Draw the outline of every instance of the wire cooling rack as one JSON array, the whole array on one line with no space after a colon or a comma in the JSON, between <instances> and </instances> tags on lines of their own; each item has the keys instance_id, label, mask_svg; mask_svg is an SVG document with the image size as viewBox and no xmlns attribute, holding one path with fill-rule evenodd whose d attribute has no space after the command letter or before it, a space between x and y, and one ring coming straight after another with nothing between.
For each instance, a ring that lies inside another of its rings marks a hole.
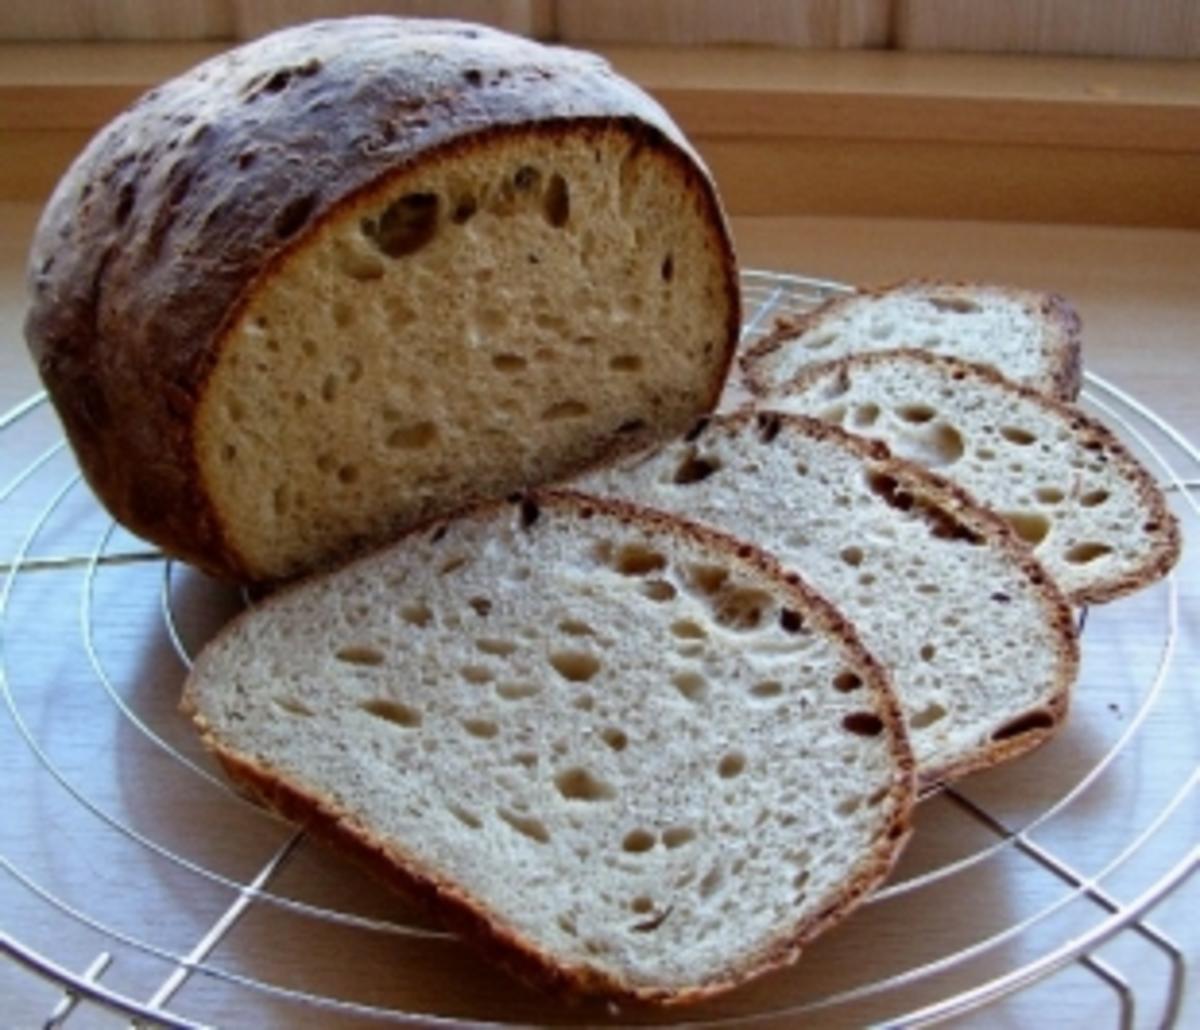
<instances>
[{"instance_id":1,"label":"wire cooling rack","mask_svg":"<svg viewBox=\"0 0 1200 1030\"><path fill-rule=\"evenodd\" d=\"M244 600L237 593L171 561L111 523L84 485L41 394L0 417L0 599L0 936L4 1025L365 1026L386 1023L426 1026L661 1022L684 1017L558 1006L511 983L291 828L230 792L175 709L178 687L196 650ZM946 789L921 804L915 838L891 883L842 927L816 943L798 965L685 1015L689 1025L920 1025L952 1019L984 1007L1014 1025L1170 1026L1183 1022L1188 965L1200 951L1194 871L1200 863L1200 631L1196 619L1200 572L1191 548L1174 576L1132 598L1082 614L1084 663L1071 718L1061 736L1031 756ZM1200 451L1163 420L1114 385L1088 374L1083 403L1115 428L1159 476L1190 537L1200 531ZM776 315L801 312L846 288L830 282L751 271L743 273L747 340L762 333Z\"/></svg>"}]
</instances>

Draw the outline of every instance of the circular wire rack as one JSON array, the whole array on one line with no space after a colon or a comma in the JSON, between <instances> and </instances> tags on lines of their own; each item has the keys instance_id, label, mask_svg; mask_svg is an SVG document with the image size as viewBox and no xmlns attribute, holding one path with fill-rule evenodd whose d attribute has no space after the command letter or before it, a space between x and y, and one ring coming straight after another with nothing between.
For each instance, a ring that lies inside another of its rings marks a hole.
<instances>
[{"instance_id":1,"label":"circular wire rack","mask_svg":"<svg viewBox=\"0 0 1200 1030\"><path fill-rule=\"evenodd\" d=\"M491 972L466 949L310 844L305 834L243 800L226 785L174 705L195 650L248 598L179 565L116 526L87 490L42 393L0 417L0 759L7 795L0 824L0 950L0 994L14 998L18 1024L72 1025L90 1015L154 1025L361 1025L476 1026L684 1021L690 1026L788 1026L803 1021L922 1026L996 1004L1042 1016L1060 1003L1084 1020L1108 1012L1123 1027L1177 1024L1199 936L1186 922L1172 932L1154 921L1187 893L1200 860L1198 628L1190 618L1200 581L1191 552L1169 578L1130 599L1080 614L1084 659L1071 719L1060 736L1030 757L948 787L922 801L913 843L889 885L795 966L684 1016L557 1006ZM1113 427L1156 473L1189 535L1200 532L1200 450L1144 405L1109 382L1088 373L1082 403ZM839 283L746 270L744 343L764 333L776 316L798 314L848 289ZM482 989L452 989L468 977Z\"/></svg>"}]
</instances>

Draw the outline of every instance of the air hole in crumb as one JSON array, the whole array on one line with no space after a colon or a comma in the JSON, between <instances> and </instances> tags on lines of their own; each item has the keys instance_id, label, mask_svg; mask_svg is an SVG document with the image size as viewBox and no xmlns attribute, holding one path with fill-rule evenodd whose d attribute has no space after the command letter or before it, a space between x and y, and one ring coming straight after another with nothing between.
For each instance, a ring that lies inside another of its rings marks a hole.
<instances>
[{"instance_id":1,"label":"air hole in crumb","mask_svg":"<svg viewBox=\"0 0 1200 1030\"><path fill-rule=\"evenodd\" d=\"M948 713L943 706L935 702L931 702L920 711L912 715L909 719L910 726L916 729L924 729L945 718Z\"/></svg>"},{"instance_id":2,"label":"air hole in crumb","mask_svg":"<svg viewBox=\"0 0 1200 1030\"><path fill-rule=\"evenodd\" d=\"M689 579L692 585L703 594L711 596L717 594L724 586L729 576L728 570L722 566L696 565L689 570Z\"/></svg>"},{"instance_id":3,"label":"air hole in crumb","mask_svg":"<svg viewBox=\"0 0 1200 1030\"><path fill-rule=\"evenodd\" d=\"M694 639L701 640L707 638L707 633L704 628L692 620L683 619L685 620L678 620L671 625L670 629L672 634L677 637L685 639Z\"/></svg>"},{"instance_id":4,"label":"air hole in crumb","mask_svg":"<svg viewBox=\"0 0 1200 1030\"><path fill-rule=\"evenodd\" d=\"M518 647L514 641L491 638L476 639L475 644L478 649L486 654L503 657L513 654Z\"/></svg>"},{"instance_id":5,"label":"air hole in crumb","mask_svg":"<svg viewBox=\"0 0 1200 1030\"><path fill-rule=\"evenodd\" d=\"M1013 426L1004 426L999 429L1000 435L1009 442L1019 446L1028 446L1034 443L1037 439L1036 435L1022 428Z\"/></svg>"},{"instance_id":6,"label":"air hole in crumb","mask_svg":"<svg viewBox=\"0 0 1200 1030\"><path fill-rule=\"evenodd\" d=\"M571 682L588 682L600 671L600 662L592 655L584 652L572 651L561 651L552 653L549 657L550 664L563 678Z\"/></svg>"},{"instance_id":7,"label":"air hole in crumb","mask_svg":"<svg viewBox=\"0 0 1200 1030\"><path fill-rule=\"evenodd\" d=\"M874 425L880 414L880 408L874 403L857 404L852 411L851 422L854 427L865 428Z\"/></svg>"},{"instance_id":8,"label":"air hole in crumb","mask_svg":"<svg viewBox=\"0 0 1200 1030\"><path fill-rule=\"evenodd\" d=\"M292 199L277 213L274 224L274 231L277 238L281 240L289 238L302 228L309 218L316 204L318 198L315 193Z\"/></svg>"},{"instance_id":9,"label":"air hole in crumb","mask_svg":"<svg viewBox=\"0 0 1200 1030\"><path fill-rule=\"evenodd\" d=\"M436 236L440 199L436 193L419 192L404 195L389 205L376 220L364 219L362 227L364 233L387 257L398 258L412 254L426 246Z\"/></svg>"},{"instance_id":10,"label":"air hole in crumb","mask_svg":"<svg viewBox=\"0 0 1200 1030\"><path fill-rule=\"evenodd\" d=\"M1104 489L1095 489L1085 493L1080 497L1079 502L1083 507L1096 507L1102 504L1109 499L1110 495L1108 491Z\"/></svg>"},{"instance_id":11,"label":"air hole in crumb","mask_svg":"<svg viewBox=\"0 0 1200 1030\"><path fill-rule=\"evenodd\" d=\"M643 366L643 360L639 355L631 354L621 354L610 359L609 364L611 370L623 372L637 372L641 370Z\"/></svg>"},{"instance_id":12,"label":"air hole in crumb","mask_svg":"<svg viewBox=\"0 0 1200 1030\"><path fill-rule=\"evenodd\" d=\"M824 333L805 340L803 345L806 349L813 350L818 350L827 348L837 340L837 333Z\"/></svg>"},{"instance_id":13,"label":"air hole in crumb","mask_svg":"<svg viewBox=\"0 0 1200 1030\"><path fill-rule=\"evenodd\" d=\"M897 408L896 413L902 420L914 424L924 424L933 419L937 413L935 409L926 404L906 404Z\"/></svg>"},{"instance_id":14,"label":"air hole in crumb","mask_svg":"<svg viewBox=\"0 0 1200 1030\"><path fill-rule=\"evenodd\" d=\"M927 302L938 311L962 314L974 313L980 311L979 305L973 301L962 297L930 297Z\"/></svg>"},{"instance_id":15,"label":"air hole in crumb","mask_svg":"<svg viewBox=\"0 0 1200 1030\"><path fill-rule=\"evenodd\" d=\"M419 727L422 722L422 715L418 710L408 705L388 699L375 699L364 702L360 705L361 709L373 716L382 720L404 728L412 728Z\"/></svg>"},{"instance_id":16,"label":"air hole in crumb","mask_svg":"<svg viewBox=\"0 0 1200 1030\"><path fill-rule=\"evenodd\" d=\"M662 840L666 848L674 849L684 846L696 839L696 833L693 828L686 826L674 826L665 830L662 835Z\"/></svg>"},{"instance_id":17,"label":"air hole in crumb","mask_svg":"<svg viewBox=\"0 0 1200 1030\"><path fill-rule=\"evenodd\" d=\"M864 552L860 547L851 545L843 548L840 554L841 560L848 565L856 568L862 564L864 557Z\"/></svg>"},{"instance_id":18,"label":"air hole in crumb","mask_svg":"<svg viewBox=\"0 0 1200 1030\"><path fill-rule=\"evenodd\" d=\"M708 478L721 467L719 462L714 459L698 457L694 448L689 448L687 455L677 467L673 478L673 482L680 485L694 484Z\"/></svg>"},{"instance_id":19,"label":"air hole in crumb","mask_svg":"<svg viewBox=\"0 0 1200 1030\"><path fill-rule=\"evenodd\" d=\"M837 804L836 811L839 816L846 817L852 815L860 808L862 800L861 796L853 796L844 799Z\"/></svg>"},{"instance_id":20,"label":"air hole in crumb","mask_svg":"<svg viewBox=\"0 0 1200 1030\"><path fill-rule=\"evenodd\" d=\"M616 793L612 786L582 767L573 767L559 773L555 778L555 784L559 792L565 799L587 802L593 802L609 800L615 797Z\"/></svg>"},{"instance_id":21,"label":"air hole in crumb","mask_svg":"<svg viewBox=\"0 0 1200 1030\"><path fill-rule=\"evenodd\" d=\"M849 670L843 670L836 675L833 680L833 686L839 691L845 693L858 689L862 686L862 680L857 674Z\"/></svg>"},{"instance_id":22,"label":"air hole in crumb","mask_svg":"<svg viewBox=\"0 0 1200 1030\"><path fill-rule=\"evenodd\" d=\"M673 254L668 253L661 263L660 270L661 277L664 282L668 282L672 281L674 274L674 261Z\"/></svg>"},{"instance_id":23,"label":"air hole in crumb","mask_svg":"<svg viewBox=\"0 0 1200 1030\"><path fill-rule=\"evenodd\" d=\"M497 810L497 814L513 829L524 836L538 843L545 844L550 841L550 834L546 827L540 820L502 808Z\"/></svg>"},{"instance_id":24,"label":"air hole in crumb","mask_svg":"<svg viewBox=\"0 0 1200 1030\"><path fill-rule=\"evenodd\" d=\"M846 715L842 720L842 727L849 732L861 736L876 736L883 732L884 726L883 722L875 713L865 712L854 712Z\"/></svg>"},{"instance_id":25,"label":"air hole in crumb","mask_svg":"<svg viewBox=\"0 0 1200 1030\"><path fill-rule=\"evenodd\" d=\"M720 777L727 779L737 777L744 771L746 763L745 756L738 752L730 752L723 756L718 764L717 770Z\"/></svg>"},{"instance_id":26,"label":"air hole in crumb","mask_svg":"<svg viewBox=\"0 0 1200 1030\"><path fill-rule=\"evenodd\" d=\"M784 607L780 612L779 620L781 628L786 632L791 633L799 633L803 628L804 624L803 619L799 612Z\"/></svg>"},{"instance_id":27,"label":"air hole in crumb","mask_svg":"<svg viewBox=\"0 0 1200 1030\"><path fill-rule=\"evenodd\" d=\"M491 363L496 370L506 373L513 373L521 371L527 368L528 364L527 360L520 355L508 353L502 353L492 356Z\"/></svg>"},{"instance_id":28,"label":"air hole in crumb","mask_svg":"<svg viewBox=\"0 0 1200 1030\"><path fill-rule=\"evenodd\" d=\"M427 627L432 618L432 611L424 602L417 602L402 607L400 613L403 620L409 624L421 628Z\"/></svg>"},{"instance_id":29,"label":"air hole in crumb","mask_svg":"<svg viewBox=\"0 0 1200 1030\"><path fill-rule=\"evenodd\" d=\"M548 223L557 228L563 227L568 222L570 211L570 201L568 183L560 173L553 173L550 178L542 199L543 214Z\"/></svg>"},{"instance_id":30,"label":"air hole in crumb","mask_svg":"<svg viewBox=\"0 0 1200 1030\"><path fill-rule=\"evenodd\" d=\"M631 901L630 906L631 910L638 914L646 914L653 910L654 904L651 898L644 896L638 896Z\"/></svg>"},{"instance_id":31,"label":"air hole in crumb","mask_svg":"<svg viewBox=\"0 0 1200 1030\"><path fill-rule=\"evenodd\" d=\"M540 691L540 687L535 684L520 682L505 682L497 685L496 692L503 699L509 701L518 701L534 696Z\"/></svg>"},{"instance_id":32,"label":"air hole in crumb","mask_svg":"<svg viewBox=\"0 0 1200 1030\"><path fill-rule=\"evenodd\" d=\"M340 328L345 328L349 327L354 323L355 317L355 310L353 306L343 301L338 301L333 304L332 314L333 320L336 326Z\"/></svg>"},{"instance_id":33,"label":"air hole in crumb","mask_svg":"<svg viewBox=\"0 0 1200 1030\"><path fill-rule=\"evenodd\" d=\"M1047 504L1056 504L1062 502L1065 498L1065 494L1063 490L1053 487L1040 487L1035 492L1035 497L1039 502Z\"/></svg>"},{"instance_id":34,"label":"air hole in crumb","mask_svg":"<svg viewBox=\"0 0 1200 1030\"><path fill-rule=\"evenodd\" d=\"M492 671L485 666L477 665L468 665L461 668L460 673L463 679L472 684L480 685L488 683L492 681L494 677Z\"/></svg>"},{"instance_id":35,"label":"air hole in crumb","mask_svg":"<svg viewBox=\"0 0 1200 1030\"><path fill-rule=\"evenodd\" d=\"M666 559L661 553L641 544L631 543L623 546L616 552L615 569L623 575L634 576L641 576L664 569L667 563Z\"/></svg>"},{"instance_id":36,"label":"air hole in crumb","mask_svg":"<svg viewBox=\"0 0 1200 1030\"><path fill-rule=\"evenodd\" d=\"M1066 551L1064 557L1067 562L1074 564L1087 564L1111 553L1112 547L1103 543L1090 541L1077 544Z\"/></svg>"},{"instance_id":37,"label":"air hole in crumb","mask_svg":"<svg viewBox=\"0 0 1200 1030\"><path fill-rule=\"evenodd\" d=\"M708 872L700 882L698 889L699 893L702 898L708 898L717 892L720 888L724 878L722 870L719 866L715 866Z\"/></svg>"},{"instance_id":38,"label":"air hole in crumb","mask_svg":"<svg viewBox=\"0 0 1200 1030\"><path fill-rule=\"evenodd\" d=\"M930 643L923 644L919 651L920 658L925 661L932 661L936 654L936 646Z\"/></svg>"},{"instance_id":39,"label":"air hole in crumb","mask_svg":"<svg viewBox=\"0 0 1200 1030\"><path fill-rule=\"evenodd\" d=\"M465 555L457 555L445 561L438 570L438 574L442 576L448 576L466 567L470 564L470 558Z\"/></svg>"},{"instance_id":40,"label":"air hole in crumb","mask_svg":"<svg viewBox=\"0 0 1200 1030\"><path fill-rule=\"evenodd\" d=\"M582 417L588 414L590 410L588 406L581 401L570 399L564 401L556 402L543 410L539 418L544 421L555 421Z\"/></svg>"},{"instance_id":41,"label":"air hole in crumb","mask_svg":"<svg viewBox=\"0 0 1200 1030\"><path fill-rule=\"evenodd\" d=\"M783 684L777 680L766 680L754 684L750 689L751 695L757 698L764 699L776 698L782 695L783 691Z\"/></svg>"},{"instance_id":42,"label":"air hole in crumb","mask_svg":"<svg viewBox=\"0 0 1200 1030\"><path fill-rule=\"evenodd\" d=\"M222 445L220 452L222 461L228 463L234 461L237 455L237 449L235 445L227 443Z\"/></svg>"},{"instance_id":43,"label":"air hole in crumb","mask_svg":"<svg viewBox=\"0 0 1200 1030\"><path fill-rule=\"evenodd\" d=\"M492 720L472 718L462 720L461 724L469 735L482 739L491 739L497 736L499 732L499 726Z\"/></svg>"},{"instance_id":44,"label":"air hole in crumb","mask_svg":"<svg viewBox=\"0 0 1200 1030\"><path fill-rule=\"evenodd\" d=\"M641 588L641 592L649 599L656 602L664 603L675 599L677 595L677 589L669 582L662 579L652 579L645 582Z\"/></svg>"},{"instance_id":45,"label":"air hole in crumb","mask_svg":"<svg viewBox=\"0 0 1200 1030\"><path fill-rule=\"evenodd\" d=\"M438 427L432 422L425 421L411 425L392 429L388 434L385 440L386 446L392 449L415 451L427 448L434 444L438 437Z\"/></svg>"},{"instance_id":46,"label":"air hole in crumb","mask_svg":"<svg viewBox=\"0 0 1200 1030\"><path fill-rule=\"evenodd\" d=\"M476 830L482 828L482 822L480 818L468 810L456 804L451 803L446 806L453 816L469 828Z\"/></svg>"},{"instance_id":47,"label":"air hole in crumb","mask_svg":"<svg viewBox=\"0 0 1200 1030\"><path fill-rule=\"evenodd\" d=\"M634 853L645 853L654 847L656 840L654 834L644 829L635 829L626 834L622 842L622 849L627 852Z\"/></svg>"},{"instance_id":48,"label":"air hole in crumb","mask_svg":"<svg viewBox=\"0 0 1200 1030\"><path fill-rule=\"evenodd\" d=\"M376 648L366 645L348 645L335 652L336 659L345 663L364 666L379 666L385 663L385 656L383 652Z\"/></svg>"},{"instance_id":49,"label":"air hole in crumb","mask_svg":"<svg viewBox=\"0 0 1200 1030\"><path fill-rule=\"evenodd\" d=\"M692 702L700 702L708 695L708 681L700 673L693 671L681 671L674 674L671 679L676 689L688 700Z\"/></svg>"},{"instance_id":50,"label":"air hole in crumb","mask_svg":"<svg viewBox=\"0 0 1200 1030\"><path fill-rule=\"evenodd\" d=\"M1055 719L1052 713L1044 710L1037 710L1012 720L992 733L991 740L1000 741L1013 738L1032 731L1054 728Z\"/></svg>"},{"instance_id":51,"label":"air hole in crumb","mask_svg":"<svg viewBox=\"0 0 1200 1030\"><path fill-rule=\"evenodd\" d=\"M1040 544L1048 534L1051 523L1047 517L1037 512L1018 512L1002 512L1002 516L1021 539L1032 546Z\"/></svg>"},{"instance_id":52,"label":"air hole in crumb","mask_svg":"<svg viewBox=\"0 0 1200 1030\"><path fill-rule=\"evenodd\" d=\"M612 727L605 727L600 734L601 738L607 746L616 752L621 752L627 747L628 743L627 735L623 731L618 728Z\"/></svg>"},{"instance_id":53,"label":"air hole in crumb","mask_svg":"<svg viewBox=\"0 0 1200 1030\"><path fill-rule=\"evenodd\" d=\"M337 475L338 481L344 485L353 485L359 479L359 471L357 467L350 464L341 466L338 470Z\"/></svg>"},{"instance_id":54,"label":"air hole in crumb","mask_svg":"<svg viewBox=\"0 0 1200 1030\"><path fill-rule=\"evenodd\" d=\"M290 714L302 717L310 717L316 713L301 701L295 698L284 696L274 698L275 703L282 709Z\"/></svg>"},{"instance_id":55,"label":"air hole in crumb","mask_svg":"<svg viewBox=\"0 0 1200 1030\"><path fill-rule=\"evenodd\" d=\"M321 390L321 397L327 403L332 402L336 399L339 385L338 379L334 374L330 373L323 379Z\"/></svg>"},{"instance_id":56,"label":"air hole in crumb","mask_svg":"<svg viewBox=\"0 0 1200 1030\"><path fill-rule=\"evenodd\" d=\"M748 631L758 628L763 622L765 613L772 606L772 598L767 592L753 588L743 587L722 591L716 599L713 611L715 620L720 624L733 630Z\"/></svg>"},{"instance_id":57,"label":"air hole in crumb","mask_svg":"<svg viewBox=\"0 0 1200 1030\"><path fill-rule=\"evenodd\" d=\"M594 635L593 629L586 623L579 620L571 619L567 619L560 622L558 626L559 630L567 635L574 636L590 636Z\"/></svg>"},{"instance_id":58,"label":"air hole in crumb","mask_svg":"<svg viewBox=\"0 0 1200 1030\"><path fill-rule=\"evenodd\" d=\"M490 613L492 609L492 603L490 599L483 597L476 596L469 599L468 604L477 615L482 618L486 618Z\"/></svg>"}]
</instances>

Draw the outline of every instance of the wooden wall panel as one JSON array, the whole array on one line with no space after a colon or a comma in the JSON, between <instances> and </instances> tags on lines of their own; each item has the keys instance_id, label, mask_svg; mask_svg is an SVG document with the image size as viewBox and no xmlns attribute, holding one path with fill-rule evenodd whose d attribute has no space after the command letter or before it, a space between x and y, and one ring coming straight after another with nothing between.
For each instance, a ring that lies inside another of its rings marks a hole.
<instances>
[{"instance_id":1,"label":"wooden wall panel","mask_svg":"<svg viewBox=\"0 0 1200 1030\"><path fill-rule=\"evenodd\" d=\"M238 38L251 38L285 25L313 19L361 14L385 14L422 17L449 17L488 24L527 36L546 38L554 33L554 0L231 0L234 8L234 31Z\"/></svg>"},{"instance_id":2,"label":"wooden wall panel","mask_svg":"<svg viewBox=\"0 0 1200 1030\"><path fill-rule=\"evenodd\" d=\"M230 38L234 28L233 0L0 0L0 40L173 40Z\"/></svg>"},{"instance_id":3,"label":"wooden wall panel","mask_svg":"<svg viewBox=\"0 0 1200 1030\"><path fill-rule=\"evenodd\" d=\"M975 0L894 0L896 44L903 49L1182 58L1200 56L1200 2L1196 0L1009 0L986 2Z\"/></svg>"},{"instance_id":4,"label":"wooden wall panel","mask_svg":"<svg viewBox=\"0 0 1200 1030\"><path fill-rule=\"evenodd\" d=\"M660 44L748 43L817 48L880 47L888 44L890 0L672 0L557 0L558 33L562 41L580 43L622 42Z\"/></svg>"}]
</instances>

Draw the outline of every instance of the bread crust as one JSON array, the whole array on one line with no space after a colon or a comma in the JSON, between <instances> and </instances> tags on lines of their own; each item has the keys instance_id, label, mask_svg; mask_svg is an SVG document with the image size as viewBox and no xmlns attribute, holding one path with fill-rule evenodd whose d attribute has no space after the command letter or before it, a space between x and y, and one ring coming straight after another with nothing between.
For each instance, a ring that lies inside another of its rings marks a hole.
<instances>
[{"instance_id":1,"label":"bread crust","mask_svg":"<svg viewBox=\"0 0 1200 1030\"><path fill-rule=\"evenodd\" d=\"M1034 388L1063 401L1073 402L1078 398L1082 382L1081 319L1073 306L1062 295L968 280L937 280L925 278L911 278L880 286L860 288L843 296L833 297L803 315L778 319L773 329L740 355L739 367L747 389L757 397L764 398L782 386L761 371L764 359L803 334L815 329L824 319L837 316L848 306L867 300L879 300L893 294L967 291L1001 295L1036 313L1048 328L1049 344L1043 351L1044 371Z\"/></svg>"},{"instance_id":2,"label":"bread crust","mask_svg":"<svg viewBox=\"0 0 1200 1030\"><path fill-rule=\"evenodd\" d=\"M911 832L911 815L916 795L915 765L898 701L886 670L865 650L853 628L831 604L760 549L718 531L619 500L604 499L564 490L527 492L502 503L489 502L459 514L454 518L479 519L494 517L505 504L550 509L585 520L599 511L627 522L664 530L724 553L754 575L786 588L807 618L844 643L883 724L894 771L889 787L890 815L877 836L873 850L842 888L824 899L811 919L782 931L774 941L729 967L721 977L685 988L647 987L627 982L588 965L566 965L506 924L467 892L422 864L396 842L387 841L353 819L332 798L306 791L259 760L222 746L191 697L204 670L203 652L184 686L180 709L194 720L205 744L233 782L255 800L327 842L430 913L497 964L537 988L568 997L596 996L624 1003L665 1007L696 1003L732 989L750 979L793 962L809 942L860 904L889 874ZM435 533L454 519L439 519L410 534ZM282 596L317 579L319 575L283 588ZM219 636L230 633L246 613L227 624ZM368 554L350 566L372 561Z\"/></svg>"},{"instance_id":3,"label":"bread crust","mask_svg":"<svg viewBox=\"0 0 1200 1030\"><path fill-rule=\"evenodd\" d=\"M618 132L676 168L710 230L710 244L724 270L728 312L724 354L715 363L708 407L714 406L734 351L740 315L734 252L710 175L663 108L592 55L531 42L491 29L451 22L368 17L320 22L289 29L218 56L147 94L96 137L60 181L37 229L27 272L32 301L26 324L26 339L89 484L118 520L160 546L223 578L253 579L253 571L234 549L200 478L194 434L197 411L210 373L239 312L266 275L354 199L386 188L398 176L506 135Z\"/></svg>"},{"instance_id":4,"label":"bread crust","mask_svg":"<svg viewBox=\"0 0 1200 1030\"><path fill-rule=\"evenodd\" d=\"M801 435L832 444L855 455L873 471L894 478L911 496L924 498L1000 551L1020 570L1039 597L1045 622L1055 634L1055 671L1039 705L1024 713L1010 714L992 733L1001 737L965 752L952 761L918 767L918 787L924 793L964 776L1001 764L1041 746L1058 732L1067 717L1072 689L1078 675L1080 656L1077 628L1069 601L1030 550L1002 517L979 504L967 491L917 463L893 455L884 442L848 432L841 427L807 415L779 412L749 404L732 413L716 415L700 423L691 438L701 440L707 432L736 432L752 424L772 420ZM605 467L615 471L622 462L614 460ZM637 460L627 453L624 461ZM1013 726L1016 732L1003 732Z\"/></svg>"},{"instance_id":5,"label":"bread crust","mask_svg":"<svg viewBox=\"0 0 1200 1030\"><path fill-rule=\"evenodd\" d=\"M1079 437L1085 438L1119 467L1123 476L1135 484L1139 499L1149 515L1141 530L1153 537L1154 545L1140 566L1120 575L1065 593L1068 602L1077 606L1104 603L1135 592L1166 576L1178 561L1182 546L1179 525L1156 481L1114 433L1101 422L1070 403L1049 396L1030 386L1012 381L991 367L944 355L935 355L919 349L905 349L852 356L812 366L790 381L785 392L802 392L816 380L831 375L849 375L852 369L900 359L923 363L961 382L973 379L1018 395L1050 413L1052 418L1064 420Z\"/></svg>"}]
</instances>

